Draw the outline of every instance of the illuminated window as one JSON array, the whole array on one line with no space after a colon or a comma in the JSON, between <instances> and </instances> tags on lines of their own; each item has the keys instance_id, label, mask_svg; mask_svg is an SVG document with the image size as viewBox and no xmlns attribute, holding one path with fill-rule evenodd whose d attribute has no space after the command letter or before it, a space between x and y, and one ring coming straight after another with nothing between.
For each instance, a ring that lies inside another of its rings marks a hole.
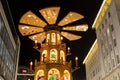
<instances>
[{"instance_id":1,"label":"illuminated window","mask_svg":"<svg viewBox=\"0 0 120 80\"><path fill-rule=\"evenodd\" d=\"M46 61L47 54L47 50L44 50L42 53L41 61L44 61L42 62Z\"/></svg>"},{"instance_id":2,"label":"illuminated window","mask_svg":"<svg viewBox=\"0 0 120 80\"><path fill-rule=\"evenodd\" d=\"M50 34L47 34L47 37L46 42L48 43L50 40Z\"/></svg>"},{"instance_id":3,"label":"illuminated window","mask_svg":"<svg viewBox=\"0 0 120 80\"><path fill-rule=\"evenodd\" d=\"M53 61L57 61L57 50L55 49L51 49L50 52L50 60Z\"/></svg>"},{"instance_id":4,"label":"illuminated window","mask_svg":"<svg viewBox=\"0 0 120 80\"><path fill-rule=\"evenodd\" d=\"M39 70L36 75L36 80L45 80L44 77L44 70Z\"/></svg>"},{"instance_id":5,"label":"illuminated window","mask_svg":"<svg viewBox=\"0 0 120 80\"><path fill-rule=\"evenodd\" d=\"M65 54L63 50L60 50L60 60L65 61Z\"/></svg>"},{"instance_id":6,"label":"illuminated window","mask_svg":"<svg viewBox=\"0 0 120 80\"><path fill-rule=\"evenodd\" d=\"M61 40L60 36L61 35L57 34L57 40L58 42L57 43L59 44Z\"/></svg>"},{"instance_id":7,"label":"illuminated window","mask_svg":"<svg viewBox=\"0 0 120 80\"><path fill-rule=\"evenodd\" d=\"M58 69L54 68L53 68L49 70L48 75L48 80L60 80L60 73Z\"/></svg>"},{"instance_id":8,"label":"illuminated window","mask_svg":"<svg viewBox=\"0 0 120 80\"><path fill-rule=\"evenodd\" d=\"M53 33L51 35L51 41L54 45L56 41L56 35L57 34Z\"/></svg>"},{"instance_id":9,"label":"illuminated window","mask_svg":"<svg viewBox=\"0 0 120 80\"><path fill-rule=\"evenodd\" d=\"M65 70L64 73L64 80L70 80L70 74L68 70Z\"/></svg>"}]
</instances>

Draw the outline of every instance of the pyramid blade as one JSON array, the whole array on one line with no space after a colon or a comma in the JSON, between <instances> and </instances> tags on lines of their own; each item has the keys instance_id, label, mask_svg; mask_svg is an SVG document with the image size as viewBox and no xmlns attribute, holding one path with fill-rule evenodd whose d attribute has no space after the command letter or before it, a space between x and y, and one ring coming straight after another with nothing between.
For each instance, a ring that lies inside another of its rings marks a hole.
<instances>
[{"instance_id":1,"label":"pyramid blade","mask_svg":"<svg viewBox=\"0 0 120 80\"><path fill-rule=\"evenodd\" d=\"M34 27L25 25L18 25L18 28L20 32L23 36L25 36L37 33L45 31L43 29L43 28L38 27Z\"/></svg>"},{"instance_id":2,"label":"pyramid blade","mask_svg":"<svg viewBox=\"0 0 120 80\"><path fill-rule=\"evenodd\" d=\"M89 25L86 24L82 25L70 26L63 27L62 30L75 31L83 31L84 32L88 30L88 26Z\"/></svg>"},{"instance_id":3,"label":"pyramid blade","mask_svg":"<svg viewBox=\"0 0 120 80\"><path fill-rule=\"evenodd\" d=\"M24 14L20 20L20 23L32 25L36 26L45 27L47 24L38 17L33 13L30 11L28 11L28 12Z\"/></svg>"},{"instance_id":4,"label":"pyramid blade","mask_svg":"<svg viewBox=\"0 0 120 80\"><path fill-rule=\"evenodd\" d=\"M40 10L39 11L45 19L49 24L55 24L59 13L60 7L50 7L48 8L47 8Z\"/></svg>"},{"instance_id":5,"label":"pyramid blade","mask_svg":"<svg viewBox=\"0 0 120 80\"><path fill-rule=\"evenodd\" d=\"M63 36L69 40L72 41L72 40L76 40L82 38L81 36L75 35L67 32L63 32L62 30L61 35Z\"/></svg>"},{"instance_id":6,"label":"pyramid blade","mask_svg":"<svg viewBox=\"0 0 120 80\"><path fill-rule=\"evenodd\" d=\"M59 26L63 26L73 22L78 20L84 18L84 16L75 12L70 12L67 14L68 15L64 17L58 24Z\"/></svg>"},{"instance_id":7,"label":"pyramid blade","mask_svg":"<svg viewBox=\"0 0 120 80\"><path fill-rule=\"evenodd\" d=\"M45 32L41 33L35 35L29 36L30 39L34 41L38 41L36 42L41 43L45 40L45 37L46 39Z\"/></svg>"}]
</instances>

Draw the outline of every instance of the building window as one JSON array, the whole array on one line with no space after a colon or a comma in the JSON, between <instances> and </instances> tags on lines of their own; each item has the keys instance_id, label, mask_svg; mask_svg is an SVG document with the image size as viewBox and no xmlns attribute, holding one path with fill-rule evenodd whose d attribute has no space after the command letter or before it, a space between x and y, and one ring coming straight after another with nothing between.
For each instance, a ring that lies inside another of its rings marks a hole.
<instances>
[{"instance_id":1,"label":"building window","mask_svg":"<svg viewBox=\"0 0 120 80\"><path fill-rule=\"evenodd\" d=\"M118 45L117 44L116 39L112 40L114 41L114 47Z\"/></svg>"},{"instance_id":2,"label":"building window","mask_svg":"<svg viewBox=\"0 0 120 80\"><path fill-rule=\"evenodd\" d=\"M113 24L110 24L110 27L112 33L114 30L114 28Z\"/></svg>"},{"instance_id":3,"label":"building window","mask_svg":"<svg viewBox=\"0 0 120 80\"><path fill-rule=\"evenodd\" d=\"M120 63L120 59L119 55L116 55L117 63L118 65Z\"/></svg>"},{"instance_id":4,"label":"building window","mask_svg":"<svg viewBox=\"0 0 120 80\"><path fill-rule=\"evenodd\" d=\"M107 24L107 19L105 19L105 24Z\"/></svg>"},{"instance_id":5,"label":"building window","mask_svg":"<svg viewBox=\"0 0 120 80\"><path fill-rule=\"evenodd\" d=\"M0 32L1 34L1 29L3 25L3 22L1 14L0 15Z\"/></svg>"},{"instance_id":6,"label":"building window","mask_svg":"<svg viewBox=\"0 0 120 80\"><path fill-rule=\"evenodd\" d=\"M93 71L93 78L95 75L95 71Z\"/></svg>"},{"instance_id":7,"label":"building window","mask_svg":"<svg viewBox=\"0 0 120 80\"><path fill-rule=\"evenodd\" d=\"M102 24L102 31L104 28L104 24Z\"/></svg>"},{"instance_id":8,"label":"building window","mask_svg":"<svg viewBox=\"0 0 120 80\"><path fill-rule=\"evenodd\" d=\"M108 18L110 18L111 17L111 13L109 11L108 13Z\"/></svg>"},{"instance_id":9,"label":"building window","mask_svg":"<svg viewBox=\"0 0 120 80\"><path fill-rule=\"evenodd\" d=\"M118 74L118 80L120 79L120 71Z\"/></svg>"},{"instance_id":10,"label":"building window","mask_svg":"<svg viewBox=\"0 0 120 80\"><path fill-rule=\"evenodd\" d=\"M108 27L107 30L107 35L110 36L110 31Z\"/></svg>"}]
</instances>

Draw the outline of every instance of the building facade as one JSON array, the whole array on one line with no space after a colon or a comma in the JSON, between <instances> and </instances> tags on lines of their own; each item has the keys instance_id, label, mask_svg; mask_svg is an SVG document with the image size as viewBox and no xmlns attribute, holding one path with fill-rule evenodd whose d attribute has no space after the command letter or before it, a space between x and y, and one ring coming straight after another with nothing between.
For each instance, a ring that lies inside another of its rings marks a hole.
<instances>
[{"instance_id":1,"label":"building facade","mask_svg":"<svg viewBox=\"0 0 120 80\"><path fill-rule=\"evenodd\" d=\"M19 56L20 42L17 34L16 33L12 20L12 18L10 14L6 0L2 1L0 0L0 80L16 80L16 76L18 63Z\"/></svg>"},{"instance_id":2,"label":"building facade","mask_svg":"<svg viewBox=\"0 0 120 80\"><path fill-rule=\"evenodd\" d=\"M97 39L96 39L93 45L85 59L83 63L85 63L86 71L86 79L89 80L101 80L102 79L102 75L103 71L101 67L102 67L101 62L101 57L102 59L101 54L99 54L98 42ZM89 73L89 74L88 75L88 73Z\"/></svg>"},{"instance_id":3,"label":"building facade","mask_svg":"<svg viewBox=\"0 0 120 80\"><path fill-rule=\"evenodd\" d=\"M120 23L119 18L118 14L119 16L119 10L117 13L118 7L118 3L120 3L118 0L115 0L115 3L114 0L104 0L99 12L93 25L93 29L94 28L96 29L96 33L97 37L98 48L97 52L92 53L88 53L92 55L92 57L88 56L84 61L84 62L86 66L86 70L87 80L120 80L120 48L119 50L120 46L120 42L119 44L120 38ZM99 75L94 72L94 70L97 69L98 69ZM89 66L90 63L95 63L91 65L93 66ZM117 5L116 6L116 1L118 1ZM90 76L90 74L92 71L92 75ZM96 65L97 67L95 69L94 68ZM87 61L89 58L89 62ZM95 62L94 61L95 58ZM90 77L89 79L89 75ZM94 48L93 49L94 51ZM97 66L98 65L100 66Z\"/></svg>"}]
</instances>

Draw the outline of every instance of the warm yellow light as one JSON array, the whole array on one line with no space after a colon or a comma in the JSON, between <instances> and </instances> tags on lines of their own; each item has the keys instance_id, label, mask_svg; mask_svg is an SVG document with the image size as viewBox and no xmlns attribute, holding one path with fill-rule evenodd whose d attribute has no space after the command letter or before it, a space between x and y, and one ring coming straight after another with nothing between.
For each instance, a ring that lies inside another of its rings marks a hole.
<instances>
[{"instance_id":1,"label":"warm yellow light","mask_svg":"<svg viewBox=\"0 0 120 80\"><path fill-rule=\"evenodd\" d=\"M63 40L63 37L61 37L61 40Z\"/></svg>"},{"instance_id":2,"label":"warm yellow light","mask_svg":"<svg viewBox=\"0 0 120 80\"><path fill-rule=\"evenodd\" d=\"M33 65L33 62L31 60L30 65Z\"/></svg>"},{"instance_id":3,"label":"warm yellow light","mask_svg":"<svg viewBox=\"0 0 120 80\"><path fill-rule=\"evenodd\" d=\"M78 60L78 57L75 57L75 60Z\"/></svg>"},{"instance_id":4,"label":"warm yellow light","mask_svg":"<svg viewBox=\"0 0 120 80\"><path fill-rule=\"evenodd\" d=\"M48 8L47 8L40 10L39 11L45 19L49 24L55 24L60 10L60 7L50 7Z\"/></svg>"},{"instance_id":5,"label":"warm yellow light","mask_svg":"<svg viewBox=\"0 0 120 80\"><path fill-rule=\"evenodd\" d=\"M29 29L29 27L27 26L23 26L22 29Z\"/></svg>"},{"instance_id":6,"label":"warm yellow light","mask_svg":"<svg viewBox=\"0 0 120 80\"><path fill-rule=\"evenodd\" d=\"M60 26L64 26L65 25L73 22L84 18L84 16L80 14L74 12L70 12L57 24Z\"/></svg>"},{"instance_id":7,"label":"warm yellow light","mask_svg":"<svg viewBox=\"0 0 120 80\"><path fill-rule=\"evenodd\" d=\"M88 29L88 25L86 24L82 25L78 25L72 26L67 26L62 28L63 30L76 31L87 31Z\"/></svg>"},{"instance_id":8,"label":"warm yellow light","mask_svg":"<svg viewBox=\"0 0 120 80\"><path fill-rule=\"evenodd\" d=\"M37 40L35 40L35 43L37 43Z\"/></svg>"},{"instance_id":9,"label":"warm yellow light","mask_svg":"<svg viewBox=\"0 0 120 80\"><path fill-rule=\"evenodd\" d=\"M38 36L35 35L31 38L34 39Z\"/></svg>"},{"instance_id":10,"label":"warm yellow light","mask_svg":"<svg viewBox=\"0 0 120 80\"><path fill-rule=\"evenodd\" d=\"M45 27L47 24L33 13L34 12L29 11L23 15L20 20L20 24L21 23L32 25L38 26Z\"/></svg>"},{"instance_id":11,"label":"warm yellow light","mask_svg":"<svg viewBox=\"0 0 120 80\"><path fill-rule=\"evenodd\" d=\"M63 36L67 38L67 39L73 41L71 40L76 40L82 38L82 36L77 35L70 33L62 31L61 34Z\"/></svg>"},{"instance_id":12,"label":"warm yellow light","mask_svg":"<svg viewBox=\"0 0 120 80\"><path fill-rule=\"evenodd\" d=\"M30 39L34 41L37 40L37 43L42 43L45 39L46 37L45 32L44 32L30 36L29 37Z\"/></svg>"},{"instance_id":13,"label":"warm yellow light","mask_svg":"<svg viewBox=\"0 0 120 80\"><path fill-rule=\"evenodd\" d=\"M70 47L68 47L68 50L70 50Z\"/></svg>"}]
</instances>

